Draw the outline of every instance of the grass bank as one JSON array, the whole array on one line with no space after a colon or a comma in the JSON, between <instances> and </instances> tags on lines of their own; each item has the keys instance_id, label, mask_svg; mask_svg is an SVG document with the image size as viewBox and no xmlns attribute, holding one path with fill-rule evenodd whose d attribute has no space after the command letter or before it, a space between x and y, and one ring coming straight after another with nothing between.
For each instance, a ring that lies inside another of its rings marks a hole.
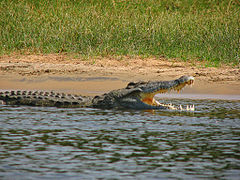
<instances>
[{"instance_id":1,"label":"grass bank","mask_svg":"<svg viewBox=\"0 0 240 180\"><path fill-rule=\"evenodd\" d=\"M167 58L178 58L188 61L194 60L205 61L214 65L224 63L228 63L238 65L240 60L240 7L239 0L184 0L180 1L172 0L131 0L127 1L121 0L85 0L81 1L67 0L54 0L50 1L26 0L19 1L15 0L0 0L0 54L29 51L32 53L55 53L59 52L76 53L85 56L123 56L127 55L140 56L163 56Z\"/></svg>"}]
</instances>

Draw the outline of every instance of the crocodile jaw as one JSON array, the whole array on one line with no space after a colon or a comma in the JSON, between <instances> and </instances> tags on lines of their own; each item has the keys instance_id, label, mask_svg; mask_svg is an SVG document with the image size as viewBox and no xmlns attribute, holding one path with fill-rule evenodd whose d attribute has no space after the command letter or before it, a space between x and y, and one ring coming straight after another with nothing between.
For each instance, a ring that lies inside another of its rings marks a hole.
<instances>
[{"instance_id":1,"label":"crocodile jaw","mask_svg":"<svg viewBox=\"0 0 240 180\"><path fill-rule=\"evenodd\" d=\"M194 82L194 78L193 77L189 77L187 81L179 84L170 88L166 89L162 89L154 91L155 92L147 93L141 92L140 95L140 100L144 103L148 105L153 107L153 109L166 109L181 110L194 111L195 109L194 105L186 106L188 107L184 108L180 105L179 107L175 107L174 105L170 104L163 104L157 101L154 97L157 94L161 94L166 93L172 91L177 91L179 93L186 85L190 85L192 86Z\"/></svg>"}]
</instances>

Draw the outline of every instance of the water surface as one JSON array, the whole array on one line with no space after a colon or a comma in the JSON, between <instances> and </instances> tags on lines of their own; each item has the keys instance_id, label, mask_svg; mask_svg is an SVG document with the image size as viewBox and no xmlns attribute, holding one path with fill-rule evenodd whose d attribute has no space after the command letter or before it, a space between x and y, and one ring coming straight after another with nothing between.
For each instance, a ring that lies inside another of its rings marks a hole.
<instances>
[{"instance_id":1,"label":"water surface","mask_svg":"<svg viewBox=\"0 0 240 180\"><path fill-rule=\"evenodd\" d=\"M206 100L184 100L173 99L166 101L175 104L195 104L196 112L164 111L131 111L105 110L86 108L71 109L40 107L14 106L0 106L0 179L42 179L165 179L239 179L240 175L240 101Z\"/></svg>"}]
</instances>

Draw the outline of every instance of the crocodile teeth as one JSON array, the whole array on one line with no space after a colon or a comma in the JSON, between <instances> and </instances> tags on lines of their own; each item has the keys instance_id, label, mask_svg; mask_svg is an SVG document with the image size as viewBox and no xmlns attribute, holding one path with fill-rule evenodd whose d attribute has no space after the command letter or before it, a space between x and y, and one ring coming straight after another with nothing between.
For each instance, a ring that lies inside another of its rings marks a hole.
<instances>
[{"instance_id":1,"label":"crocodile teeth","mask_svg":"<svg viewBox=\"0 0 240 180\"><path fill-rule=\"evenodd\" d=\"M184 111L195 111L195 106L193 105L187 105L186 108L183 108L181 104L178 108L179 110Z\"/></svg>"},{"instance_id":2,"label":"crocodile teeth","mask_svg":"<svg viewBox=\"0 0 240 180\"><path fill-rule=\"evenodd\" d=\"M195 106L193 105L187 105L187 106L186 110L189 111L194 111L195 110Z\"/></svg>"},{"instance_id":3,"label":"crocodile teeth","mask_svg":"<svg viewBox=\"0 0 240 180\"><path fill-rule=\"evenodd\" d=\"M193 104L191 108L192 111L195 111L195 105Z\"/></svg>"},{"instance_id":4,"label":"crocodile teeth","mask_svg":"<svg viewBox=\"0 0 240 180\"><path fill-rule=\"evenodd\" d=\"M179 108L181 110L183 110L182 105L180 105Z\"/></svg>"}]
</instances>

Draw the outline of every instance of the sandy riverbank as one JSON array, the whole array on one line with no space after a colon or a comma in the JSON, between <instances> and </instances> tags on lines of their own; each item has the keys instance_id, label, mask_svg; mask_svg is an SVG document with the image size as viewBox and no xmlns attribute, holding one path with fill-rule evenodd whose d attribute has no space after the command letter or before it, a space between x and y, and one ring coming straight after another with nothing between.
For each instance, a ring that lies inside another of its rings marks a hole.
<instances>
[{"instance_id":1,"label":"sandy riverbank","mask_svg":"<svg viewBox=\"0 0 240 180\"><path fill-rule=\"evenodd\" d=\"M50 55L13 55L9 56L5 55L0 57L0 89L31 89L54 90L69 92L73 92L78 94L91 95L100 94L107 91L124 87L128 82L133 81L166 80L171 80L179 77L183 75L190 75L194 76L196 80L193 88L186 88L183 93L199 94L236 95L240 95L240 69L225 66L220 68L204 67L199 63L192 64L183 62L179 62L172 60L148 58L144 59L136 58L117 58L98 58L87 60L83 60L64 55L52 54Z\"/></svg>"}]
</instances>

